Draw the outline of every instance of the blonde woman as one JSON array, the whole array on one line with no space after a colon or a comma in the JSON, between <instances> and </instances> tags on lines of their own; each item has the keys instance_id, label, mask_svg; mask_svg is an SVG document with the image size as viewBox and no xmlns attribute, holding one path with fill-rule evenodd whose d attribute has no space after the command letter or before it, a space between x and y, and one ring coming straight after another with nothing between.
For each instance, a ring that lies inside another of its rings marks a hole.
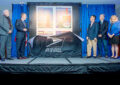
<instances>
[{"instance_id":1,"label":"blonde woman","mask_svg":"<svg viewBox=\"0 0 120 85\"><path fill-rule=\"evenodd\" d=\"M114 16L111 16L110 23L111 21L111 26L109 28L108 32L109 42L112 46L111 51L112 49L112 56L110 57L114 58L118 58L118 46L120 38L120 21L119 21L117 16L116 15L112 15Z\"/></svg>"}]
</instances>

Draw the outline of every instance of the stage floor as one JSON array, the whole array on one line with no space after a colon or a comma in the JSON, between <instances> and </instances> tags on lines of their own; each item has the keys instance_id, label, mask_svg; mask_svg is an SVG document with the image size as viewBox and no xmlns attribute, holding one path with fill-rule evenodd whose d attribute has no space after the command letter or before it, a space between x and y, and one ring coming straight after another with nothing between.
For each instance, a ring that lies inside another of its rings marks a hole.
<instances>
[{"instance_id":1,"label":"stage floor","mask_svg":"<svg viewBox=\"0 0 120 85\"><path fill-rule=\"evenodd\" d=\"M30 58L22 60L15 59L13 60L0 61L0 72L18 73L60 73L65 74L63 73L68 74L88 74L95 73L114 72L120 72L120 59L116 59L108 58L100 57L102 58Z\"/></svg>"},{"instance_id":2,"label":"stage floor","mask_svg":"<svg viewBox=\"0 0 120 85\"><path fill-rule=\"evenodd\" d=\"M0 61L0 64L45 64L43 65L48 64L53 64L51 65L56 64L54 65L59 64L61 65L62 64L66 65L73 64L71 65L76 64L74 65L79 64L103 64L116 63L120 63L120 59L116 59L108 58L100 57L102 58L30 58L22 60L15 59L13 60Z\"/></svg>"}]
</instances>

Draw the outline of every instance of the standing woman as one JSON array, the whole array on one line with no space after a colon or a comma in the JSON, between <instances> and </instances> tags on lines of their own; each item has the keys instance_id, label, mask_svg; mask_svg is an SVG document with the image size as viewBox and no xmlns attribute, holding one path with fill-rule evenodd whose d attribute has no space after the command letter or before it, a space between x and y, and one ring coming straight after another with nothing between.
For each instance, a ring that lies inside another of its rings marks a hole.
<instances>
[{"instance_id":1,"label":"standing woman","mask_svg":"<svg viewBox=\"0 0 120 85\"><path fill-rule=\"evenodd\" d=\"M114 16L111 16L110 23L111 21L111 27L110 25L108 32L109 42L112 46L112 50L111 48L112 52L112 56L110 57L114 58L118 58L118 46L120 38L120 21L119 21L117 16L116 15L112 15ZM116 53L115 55L113 54Z\"/></svg>"}]
</instances>

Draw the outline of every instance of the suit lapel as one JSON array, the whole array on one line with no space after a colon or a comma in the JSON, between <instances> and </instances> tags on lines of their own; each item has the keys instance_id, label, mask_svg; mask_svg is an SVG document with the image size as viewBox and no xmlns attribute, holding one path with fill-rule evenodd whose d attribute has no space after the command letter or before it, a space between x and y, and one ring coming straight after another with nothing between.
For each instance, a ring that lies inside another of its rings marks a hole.
<instances>
[{"instance_id":1,"label":"suit lapel","mask_svg":"<svg viewBox=\"0 0 120 85\"><path fill-rule=\"evenodd\" d=\"M105 20L104 22L103 20L102 26L101 26L103 30L104 26Z\"/></svg>"},{"instance_id":2,"label":"suit lapel","mask_svg":"<svg viewBox=\"0 0 120 85\"><path fill-rule=\"evenodd\" d=\"M90 28L92 28L94 26L95 22L92 24L92 27L91 25L90 23Z\"/></svg>"},{"instance_id":3,"label":"suit lapel","mask_svg":"<svg viewBox=\"0 0 120 85\"><path fill-rule=\"evenodd\" d=\"M22 25L25 27L26 27L22 20L21 21Z\"/></svg>"},{"instance_id":4,"label":"suit lapel","mask_svg":"<svg viewBox=\"0 0 120 85\"><path fill-rule=\"evenodd\" d=\"M106 22L103 21L102 25L100 21L99 20L99 24L101 31L104 27L104 23Z\"/></svg>"}]
</instances>

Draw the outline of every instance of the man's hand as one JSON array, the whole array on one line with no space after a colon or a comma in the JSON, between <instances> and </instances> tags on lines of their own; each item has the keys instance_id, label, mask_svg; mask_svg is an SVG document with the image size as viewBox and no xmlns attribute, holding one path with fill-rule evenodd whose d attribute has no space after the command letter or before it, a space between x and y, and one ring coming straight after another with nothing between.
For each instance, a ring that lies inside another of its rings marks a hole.
<instances>
[{"instance_id":1,"label":"man's hand","mask_svg":"<svg viewBox=\"0 0 120 85\"><path fill-rule=\"evenodd\" d=\"M97 42L97 38L94 38L95 42Z\"/></svg>"},{"instance_id":2,"label":"man's hand","mask_svg":"<svg viewBox=\"0 0 120 85\"><path fill-rule=\"evenodd\" d=\"M11 34L12 32L10 29L8 33Z\"/></svg>"},{"instance_id":3,"label":"man's hand","mask_svg":"<svg viewBox=\"0 0 120 85\"><path fill-rule=\"evenodd\" d=\"M22 30L26 32L28 30L25 28Z\"/></svg>"},{"instance_id":4,"label":"man's hand","mask_svg":"<svg viewBox=\"0 0 120 85\"><path fill-rule=\"evenodd\" d=\"M100 35L99 33L98 37L102 37L101 33Z\"/></svg>"},{"instance_id":5,"label":"man's hand","mask_svg":"<svg viewBox=\"0 0 120 85\"><path fill-rule=\"evenodd\" d=\"M88 40L88 37L85 38Z\"/></svg>"}]
</instances>

